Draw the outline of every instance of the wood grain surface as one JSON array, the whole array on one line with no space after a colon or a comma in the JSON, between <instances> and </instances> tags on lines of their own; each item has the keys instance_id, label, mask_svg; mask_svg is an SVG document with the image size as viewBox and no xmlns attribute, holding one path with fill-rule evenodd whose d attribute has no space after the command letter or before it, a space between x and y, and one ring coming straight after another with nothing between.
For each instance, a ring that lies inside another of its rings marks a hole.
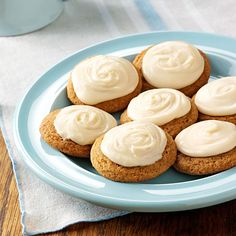
<instances>
[{"instance_id":1,"label":"wood grain surface","mask_svg":"<svg viewBox=\"0 0 236 236\"><path fill-rule=\"evenodd\" d=\"M59 232L42 235L59 236L75 236L79 235L84 236L91 236L95 235L104 236L120 236L152 235L156 236L163 235L165 236L170 235L184 236L193 235L202 236L206 235L219 236L223 235L230 236L236 235L236 201L233 201L219 205L197 210L169 213L136 213L101 222L91 223L82 223L73 225ZM10 161L7 152L1 133L0 134L0 236L16 236L21 235L20 213L18 201L18 195Z\"/></svg>"}]
</instances>

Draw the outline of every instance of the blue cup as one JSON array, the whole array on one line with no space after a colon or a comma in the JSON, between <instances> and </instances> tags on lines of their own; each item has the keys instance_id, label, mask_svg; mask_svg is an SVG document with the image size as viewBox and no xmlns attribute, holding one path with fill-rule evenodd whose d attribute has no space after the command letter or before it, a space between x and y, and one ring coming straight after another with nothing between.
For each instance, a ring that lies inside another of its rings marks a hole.
<instances>
[{"instance_id":1,"label":"blue cup","mask_svg":"<svg viewBox=\"0 0 236 236\"><path fill-rule=\"evenodd\" d=\"M55 20L59 16L63 9L64 5L63 0L0 0L0 36L11 36L23 34L31 32L41 28L47 25Z\"/></svg>"}]
</instances>

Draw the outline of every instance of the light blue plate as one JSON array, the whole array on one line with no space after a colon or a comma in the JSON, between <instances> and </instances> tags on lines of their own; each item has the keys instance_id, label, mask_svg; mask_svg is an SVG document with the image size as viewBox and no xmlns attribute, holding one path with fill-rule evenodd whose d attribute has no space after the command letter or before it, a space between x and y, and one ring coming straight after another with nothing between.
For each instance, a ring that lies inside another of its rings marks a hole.
<instances>
[{"instance_id":1,"label":"light blue plate","mask_svg":"<svg viewBox=\"0 0 236 236\"><path fill-rule=\"evenodd\" d=\"M218 174L207 177L194 177L178 173L172 169L156 179L137 184L117 183L104 178L98 174L92 167L89 160L79 159L72 159L64 155L46 144L40 137L39 128L40 123L44 116L54 109L63 107L70 104L66 97L66 93L65 89L67 77L67 73L80 61L90 56L97 54L109 54L127 57L129 59L133 59L136 54L149 45L168 40L182 40L194 44L205 52L210 60L212 68L212 79L232 75L236 75L236 40L226 37L203 33L177 32L154 32L145 34L133 35L112 40L95 45L77 52L56 65L38 79L25 95L17 109L15 117L14 126L15 137L18 148L22 155L22 158L31 170L43 180L55 187L72 195L103 206L134 211L151 212L156 212L175 211L198 208L212 205L230 200L236 198L236 167Z\"/></svg>"}]
</instances>

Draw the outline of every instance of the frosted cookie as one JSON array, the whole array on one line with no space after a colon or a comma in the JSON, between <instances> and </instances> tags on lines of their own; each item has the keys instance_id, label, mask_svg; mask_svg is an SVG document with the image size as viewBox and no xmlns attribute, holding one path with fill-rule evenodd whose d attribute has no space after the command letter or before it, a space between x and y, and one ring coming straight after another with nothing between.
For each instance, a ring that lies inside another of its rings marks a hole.
<instances>
[{"instance_id":1,"label":"frosted cookie","mask_svg":"<svg viewBox=\"0 0 236 236\"><path fill-rule=\"evenodd\" d=\"M199 111L199 120L208 120L210 119L227 121L236 124L236 77L225 77L211 82L202 87L196 94L193 99Z\"/></svg>"},{"instance_id":2,"label":"frosted cookie","mask_svg":"<svg viewBox=\"0 0 236 236\"><path fill-rule=\"evenodd\" d=\"M176 41L167 41L150 47L138 54L133 62L137 69L142 72L143 84L143 90L146 90L156 88L171 88L178 89L186 95L190 97L196 93L200 87L207 83L210 75L210 65L208 59L204 53L193 46L184 42Z\"/></svg>"},{"instance_id":3,"label":"frosted cookie","mask_svg":"<svg viewBox=\"0 0 236 236\"><path fill-rule=\"evenodd\" d=\"M117 123L113 116L104 111L94 107L83 105L73 105L64 108L56 110L48 114L43 120L40 126L40 132L42 137L48 144L62 152L71 156L78 157L88 157L90 152L91 146L97 137L103 134L109 130L117 125Z\"/></svg>"},{"instance_id":4,"label":"frosted cookie","mask_svg":"<svg viewBox=\"0 0 236 236\"><path fill-rule=\"evenodd\" d=\"M133 64L124 58L109 56L98 55L87 59L79 63L72 71L69 78L67 86L67 95L71 102L78 105L85 104L97 107L108 112L116 112L125 108L131 99L140 93L142 85L140 74L133 65Z\"/></svg>"},{"instance_id":5,"label":"frosted cookie","mask_svg":"<svg viewBox=\"0 0 236 236\"><path fill-rule=\"evenodd\" d=\"M176 136L175 140L177 147L178 151L176 163L174 165L175 169L181 172L186 173L192 175L206 175L216 173L236 166L236 126L229 122L214 120L210 120L206 121L202 121L194 124L185 129Z\"/></svg>"},{"instance_id":6,"label":"frosted cookie","mask_svg":"<svg viewBox=\"0 0 236 236\"><path fill-rule=\"evenodd\" d=\"M132 99L127 108L122 114L120 120L121 123L129 122L134 120L141 121L151 122L159 126L167 132L173 137L174 137L183 129L196 122L198 117L198 111L195 104L189 98L179 91L174 89L163 89L154 89L146 91L140 94L136 97Z\"/></svg>"},{"instance_id":7,"label":"frosted cookie","mask_svg":"<svg viewBox=\"0 0 236 236\"><path fill-rule=\"evenodd\" d=\"M166 133L159 127L151 123L134 121L116 127L108 131L105 135L98 138L93 145L91 151L91 161L93 166L100 174L109 179L121 182L138 182L154 178L165 172L168 168L172 166L176 159L176 146L171 136Z\"/></svg>"}]
</instances>

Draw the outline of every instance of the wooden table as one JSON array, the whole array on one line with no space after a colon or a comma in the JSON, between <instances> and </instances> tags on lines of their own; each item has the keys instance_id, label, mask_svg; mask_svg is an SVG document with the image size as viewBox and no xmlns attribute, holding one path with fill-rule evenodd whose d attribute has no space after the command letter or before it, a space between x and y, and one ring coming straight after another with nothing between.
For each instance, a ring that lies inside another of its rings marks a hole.
<instances>
[{"instance_id":1,"label":"wooden table","mask_svg":"<svg viewBox=\"0 0 236 236\"><path fill-rule=\"evenodd\" d=\"M216 206L201 209L182 212L166 213L136 213L101 222L91 223L82 223L76 224L56 233L44 234L54 236L58 235L63 236L68 235L75 236L73 235L90 236L96 235L103 236L111 236L120 235L124 236L141 235L177 235L181 236L190 235L197 235L201 236L206 235L211 235L215 236L220 235L236 235L236 200ZM16 236L21 235L20 213L18 201L18 195L9 157L8 156L4 141L0 132L0 236Z\"/></svg>"}]
</instances>

